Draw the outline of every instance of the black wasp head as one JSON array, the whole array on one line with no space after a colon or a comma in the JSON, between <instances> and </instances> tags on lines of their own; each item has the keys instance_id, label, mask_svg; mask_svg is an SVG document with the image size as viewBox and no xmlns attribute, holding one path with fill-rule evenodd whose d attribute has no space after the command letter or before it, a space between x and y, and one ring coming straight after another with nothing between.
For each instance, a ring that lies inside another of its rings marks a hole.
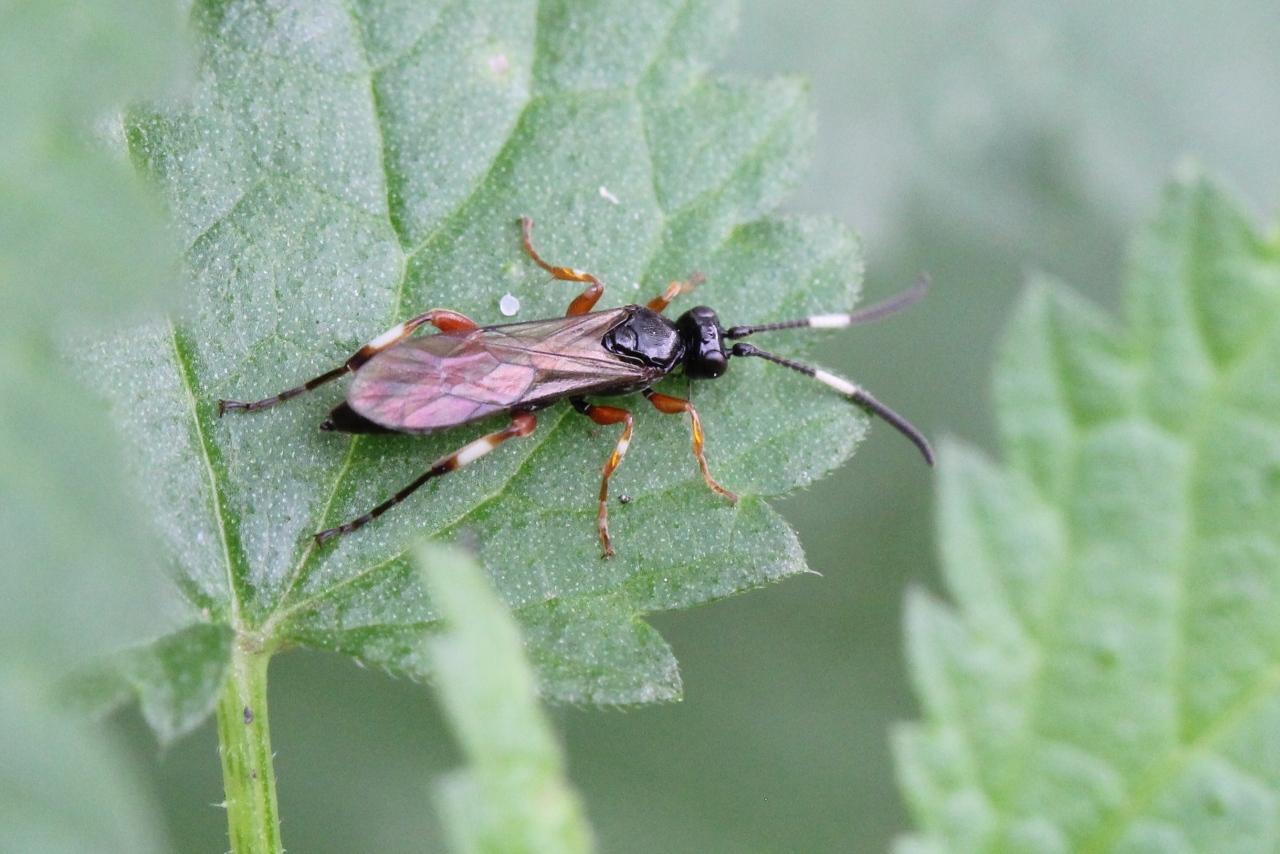
<instances>
[{"instance_id":1,"label":"black wasp head","mask_svg":"<svg viewBox=\"0 0 1280 854\"><path fill-rule=\"evenodd\" d=\"M686 349L684 363L684 374L693 378L715 378L721 376L727 368L729 355L724 346L725 331L721 326L715 311L705 306L697 306L684 313L676 322Z\"/></svg>"}]
</instances>

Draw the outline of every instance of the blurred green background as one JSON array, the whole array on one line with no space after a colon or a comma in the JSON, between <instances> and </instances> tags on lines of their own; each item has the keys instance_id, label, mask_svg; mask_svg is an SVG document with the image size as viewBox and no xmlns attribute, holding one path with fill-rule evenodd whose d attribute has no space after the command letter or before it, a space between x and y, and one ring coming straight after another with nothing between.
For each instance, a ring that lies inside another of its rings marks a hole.
<instances>
[{"instance_id":1,"label":"blurred green background","mask_svg":"<svg viewBox=\"0 0 1280 854\"><path fill-rule=\"evenodd\" d=\"M986 388L990 362L1007 308L1029 270L1055 274L1114 311L1126 240L1180 157L1192 154L1234 187L1264 221L1271 220L1280 171L1280 8L1273 2L948 2L748 1L726 70L757 75L799 73L813 80L820 130L810 178L790 204L792 210L836 216L867 237L867 299L894 294L927 269L936 283L926 303L884 323L851 331L819 354L824 365L857 379L935 438L950 434L996 451ZM660 615L653 620L681 659L687 699L679 705L612 713L562 707L554 713L567 742L573 779L582 791L605 852L882 852L907 822L894 785L887 733L894 721L915 716L901 656L900 608L908 584L933 584L931 474L901 437L879 424L849 466L805 493L782 502L818 574L693 611ZM428 780L456 760L449 738L424 688L361 670L337 657L300 652L277 658L272 667L272 713L285 841L296 852L444 850L427 797ZM161 754L132 709L114 719L144 779L150 775L176 851L226 850L220 770L212 725Z\"/></svg>"}]
</instances>

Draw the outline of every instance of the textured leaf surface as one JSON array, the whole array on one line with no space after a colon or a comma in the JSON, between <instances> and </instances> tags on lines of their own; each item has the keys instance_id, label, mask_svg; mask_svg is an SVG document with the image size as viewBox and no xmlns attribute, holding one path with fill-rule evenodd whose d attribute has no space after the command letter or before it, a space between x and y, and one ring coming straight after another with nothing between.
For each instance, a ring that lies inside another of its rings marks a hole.
<instances>
[{"instance_id":1,"label":"textured leaf surface","mask_svg":"<svg viewBox=\"0 0 1280 854\"><path fill-rule=\"evenodd\" d=\"M318 550L310 534L363 513L461 443L497 427L493 421L429 437L343 437L315 429L342 392L336 386L250 417L217 417L216 399L266 396L326 370L393 323L430 306L447 306L485 323L499 323L498 300L509 291L523 302L519 320L561 314L576 291L551 282L519 252L518 216L536 217L539 248L552 261L593 271L609 285L602 306L646 300L673 279L706 272L697 300L713 304L729 324L848 308L860 279L860 249L849 231L825 221L762 219L796 179L813 129L807 93L796 81L719 80L705 73L731 26L726 3L251 3L198 4L192 15L201 46L198 80L187 102L136 111L127 131L133 157L158 182L180 226L192 298L185 317L128 329L96 350L91 370L135 444L135 462L185 596L210 619L264 640L332 649L410 676L426 672L422 631L436 618L405 549L419 536L475 536L489 574L520 619L546 694L575 702L632 703L677 697L680 681L670 649L639 616L722 597L804 569L795 535L759 497L789 491L840 464L866 428L861 413L802 378L763 364L735 364L727 378L690 390L705 421L712 471L743 500L734 508L705 489L689 449L688 427L636 400L637 435L612 487L634 499L611 510L618 559L601 562L594 527L599 471L617 436L560 406L541 412L539 431L426 488L377 523ZM795 353L800 336L777 336L777 349ZM690 393L682 379L666 389Z\"/></svg>"},{"instance_id":2,"label":"textured leaf surface","mask_svg":"<svg viewBox=\"0 0 1280 854\"><path fill-rule=\"evenodd\" d=\"M566 782L564 754L538 702L536 678L523 654L522 641L515 621L487 582L477 563L458 550L430 545L418 549L417 558L428 590L440 609L445 629L430 642L433 680L468 764L437 782L436 796L457 852L501 851L558 854L593 851L592 836L578 797Z\"/></svg>"},{"instance_id":3,"label":"textured leaf surface","mask_svg":"<svg viewBox=\"0 0 1280 854\"><path fill-rule=\"evenodd\" d=\"M1127 324L1120 330L1060 286L1042 283L1030 290L1011 325L995 383L1008 464L1001 469L969 449L949 446L943 455L940 520L944 573L957 609L920 594L910 600L908 628L913 674L928 719L899 733L899 772L921 834L901 844L901 851L1265 852L1280 844L1280 766L1273 739L1280 712L1280 477L1280 245L1259 235L1215 186L1189 171L1165 195L1159 215L1139 238L1126 290Z\"/></svg>"}]
</instances>

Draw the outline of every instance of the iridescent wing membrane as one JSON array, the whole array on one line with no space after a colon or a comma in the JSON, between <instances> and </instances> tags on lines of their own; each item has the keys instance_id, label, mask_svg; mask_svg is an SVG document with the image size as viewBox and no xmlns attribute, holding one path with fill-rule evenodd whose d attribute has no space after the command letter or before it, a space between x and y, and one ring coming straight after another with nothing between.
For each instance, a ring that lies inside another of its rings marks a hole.
<instances>
[{"instance_id":1,"label":"iridescent wing membrane","mask_svg":"<svg viewBox=\"0 0 1280 854\"><path fill-rule=\"evenodd\" d=\"M406 433L429 433L516 408L536 409L566 397L634 390L658 379L663 371L622 360L601 346L603 335L630 317L635 307L622 308L552 319L445 332L408 339L379 353L357 371L346 391L347 402L357 413L382 426Z\"/></svg>"}]
</instances>

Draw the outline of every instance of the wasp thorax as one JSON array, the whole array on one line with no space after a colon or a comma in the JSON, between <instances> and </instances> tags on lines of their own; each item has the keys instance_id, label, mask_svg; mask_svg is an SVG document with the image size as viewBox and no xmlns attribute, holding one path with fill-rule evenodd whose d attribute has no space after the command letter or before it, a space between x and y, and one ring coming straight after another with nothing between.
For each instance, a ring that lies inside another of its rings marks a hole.
<instances>
[{"instance_id":1,"label":"wasp thorax","mask_svg":"<svg viewBox=\"0 0 1280 854\"><path fill-rule=\"evenodd\" d=\"M727 368L728 356L724 346L725 331L721 326L715 311L705 306L698 306L683 314L676 322L686 348L684 367L686 375L695 378L713 378L721 376Z\"/></svg>"},{"instance_id":2,"label":"wasp thorax","mask_svg":"<svg viewBox=\"0 0 1280 854\"><path fill-rule=\"evenodd\" d=\"M675 368L685 354L682 337L671 322L660 314L644 307L636 307L633 314L603 337L602 345L610 352L629 361L669 372Z\"/></svg>"}]
</instances>

